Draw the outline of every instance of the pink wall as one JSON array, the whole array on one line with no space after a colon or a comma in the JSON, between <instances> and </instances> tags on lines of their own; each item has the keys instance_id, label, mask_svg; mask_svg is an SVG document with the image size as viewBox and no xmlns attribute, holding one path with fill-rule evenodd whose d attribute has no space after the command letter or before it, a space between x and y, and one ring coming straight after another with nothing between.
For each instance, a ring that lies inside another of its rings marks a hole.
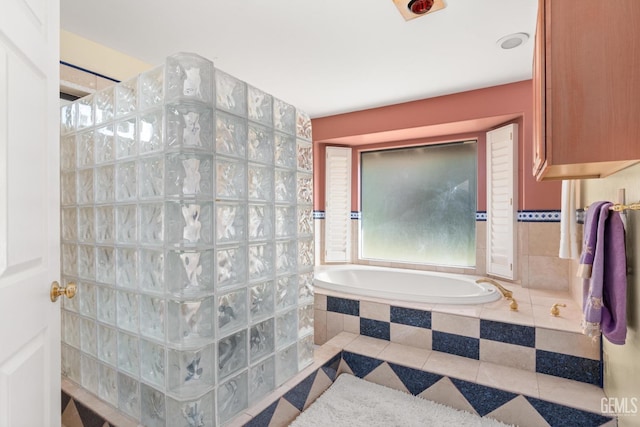
<instances>
[{"instance_id":1,"label":"pink wall","mask_svg":"<svg viewBox=\"0 0 640 427\"><path fill-rule=\"evenodd\" d=\"M466 139L478 139L478 210L486 210L485 167L485 132L506 123L519 123L519 210L533 210L560 209L560 182L537 182L532 174L533 91L531 80L389 106L320 118L312 119L314 147L314 210L324 210L324 172L325 146L330 145L353 146L352 210L359 210L358 180L359 176L359 151L366 149L417 145Z\"/></svg>"}]
</instances>

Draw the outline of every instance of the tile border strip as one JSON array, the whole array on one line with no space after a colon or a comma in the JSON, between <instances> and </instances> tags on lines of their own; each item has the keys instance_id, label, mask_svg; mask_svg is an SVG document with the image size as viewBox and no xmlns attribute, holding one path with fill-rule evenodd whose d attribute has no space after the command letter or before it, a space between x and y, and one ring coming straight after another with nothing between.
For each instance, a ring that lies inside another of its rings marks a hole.
<instances>
[{"instance_id":1,"label":"tile border strip","mask_svg":"<svg viewBox=\"0 0 640 427\"><path fill-rule=\"evenodd\" d=\"M560 222L561 212L560 210L523 210L517 212L517 222ZM487 221L487 211L477 211L475 214L475 221ZM326 219L325 211L319 210L314 210L313 215L313 219ZM350 211L350 219L355 220L360 220L362 216L361 211ZM581 219L578 215L578 221Z\"/></svg>"}]
</instances>

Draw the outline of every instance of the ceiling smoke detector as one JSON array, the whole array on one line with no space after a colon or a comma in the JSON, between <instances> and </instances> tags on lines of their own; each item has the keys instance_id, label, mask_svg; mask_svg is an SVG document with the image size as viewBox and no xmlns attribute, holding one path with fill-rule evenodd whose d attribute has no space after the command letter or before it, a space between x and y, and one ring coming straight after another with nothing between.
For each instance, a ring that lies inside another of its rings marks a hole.
<instances>
[{"instance_id":1,"label":"ceiling smoke detector","mask_svg":"<svg viewBox=\"0 0 640 427\"><path fill-rule=\"evenodd\" d=\"M392 0L400 13L406 21L443 9L445 5L443 0Z\"/></svg>"}]
</instances>

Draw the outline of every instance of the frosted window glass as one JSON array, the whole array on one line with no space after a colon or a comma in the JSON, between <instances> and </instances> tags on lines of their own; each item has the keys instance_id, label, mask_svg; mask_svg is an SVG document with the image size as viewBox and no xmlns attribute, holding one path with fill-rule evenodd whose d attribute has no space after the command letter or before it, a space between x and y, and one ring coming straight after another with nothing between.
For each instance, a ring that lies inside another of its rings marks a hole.
<instances>
[{"instance_id":1,"label":"frosted window glass","mask_svg":"<svg viewBox=\"0 0 640 427\"><path fill-rule=\"evenodd\" d=\"M367 259L453 266L475 266L475 231L477 159L477 143L471 142L436 145L361 153L361 195L362 199L361 236L361 257Z\"/></svg>"}]
</instances>

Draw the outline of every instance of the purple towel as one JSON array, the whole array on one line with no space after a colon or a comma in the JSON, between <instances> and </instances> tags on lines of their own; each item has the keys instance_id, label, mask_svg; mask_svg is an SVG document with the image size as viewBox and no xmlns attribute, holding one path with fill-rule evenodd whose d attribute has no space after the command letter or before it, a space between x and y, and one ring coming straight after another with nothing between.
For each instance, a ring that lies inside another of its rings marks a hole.
<instances>
[{"instance_id":1,"label":"purple towel","mask_svg":"<svg viewBox=\"0 0 640 427\"><path fill-rule=\"evenodd\" d=\"M613 203L607 202L596 202L591 205L587 213L584 229L584 244L577 276L583 277L583 309L584 313L583 326L585 335L593 336L600 332L613 344L624 345L626 337L626 268L625 235L624 226L619 213L609 210Z\"/></svg>"}]
</instances>

